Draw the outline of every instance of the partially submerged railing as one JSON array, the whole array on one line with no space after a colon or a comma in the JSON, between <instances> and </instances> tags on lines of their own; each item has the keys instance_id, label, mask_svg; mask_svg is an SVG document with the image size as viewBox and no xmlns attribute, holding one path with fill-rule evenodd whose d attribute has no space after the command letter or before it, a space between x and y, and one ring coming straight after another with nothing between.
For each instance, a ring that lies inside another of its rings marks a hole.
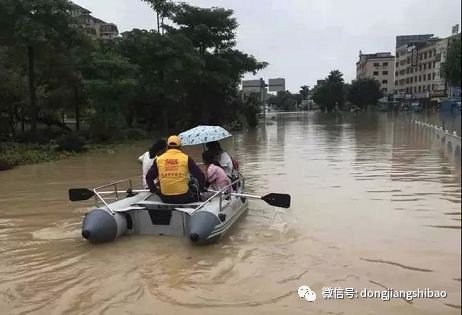
<instances>
[{"instance_id":1,"label":"partially submerged railing","mask_svg":"<svg viewBox=\"0 0 462 315\"><path fill-rule=\"evenodd\" d=\"M445 144L445 148L449 149L451 151L456 154L460 154L461 144L461 137L454 130L451 134L448 129L444 130L444 128L435 124L424 122L417 120L412 121L419 127L425 128L431 132L437 139L441 141L442 144Z\"/></svg>"}]
</instances>

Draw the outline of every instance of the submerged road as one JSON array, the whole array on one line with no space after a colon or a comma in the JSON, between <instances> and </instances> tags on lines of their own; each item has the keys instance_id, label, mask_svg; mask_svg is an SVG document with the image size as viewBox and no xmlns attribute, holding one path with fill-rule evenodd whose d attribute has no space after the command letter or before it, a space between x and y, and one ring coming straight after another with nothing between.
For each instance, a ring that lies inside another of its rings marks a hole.
<instances>
[{"instance_id":1,"label":"submerged road","mask_svg":"<svg viewBox=\"0 0 462 315\"><path fill-rule=\"evenodd\" d=\"M461 181L460 164L410 123L409 114L349 114L340 116L317 113L278 113L273 120L254 131L241 132L223 143L224 147L239 160L249 193L288 192L292 197L291 209L273 208L262 202L251 201L248 214L217 245L193 247L186 238L139 236L122 238L113 243L96 246L86 243L80 236L81 217L92 206L91 202L69 203L66 190L70 187L91 187L140 174L137 157L147 149L148 143L120 146L105 153L94 153L61 161L23 167L0 174L0 307L2 314L319 314L460 314L461 274ZM448 295L444 298L406 300L354 297L322 298L329 288L378 291L397 290L444 290ZM298 297L297 288L306 284L318 295L314 303ZM198 161L200 151L188 150Z\"/></svg>"}]
</instances>

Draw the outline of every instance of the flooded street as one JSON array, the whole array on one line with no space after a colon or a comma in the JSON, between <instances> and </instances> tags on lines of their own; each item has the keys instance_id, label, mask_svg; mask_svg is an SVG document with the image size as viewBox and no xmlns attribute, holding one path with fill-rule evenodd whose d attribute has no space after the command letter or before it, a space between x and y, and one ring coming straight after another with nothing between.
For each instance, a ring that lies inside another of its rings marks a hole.
<instances>
[{"instance_id":1,"label":"flooded street","mask_svg":"<svg viewBox=\"0 0 462 315\"><path fill-rule=\"evenodd\" d=\"M461 305L461 188L460 165L427 134L411 125L409 116L384 113L340 116L317 113L277 114L255 131L241 132L223 143L225 148L239 160L249 193L260 194L278 192L292 194L291 209L276 208L251 200L248 213L219 243L208 246L192 246L187 238L142 236L122 237L113 243L95 246L87 243L80 236L82 216L93 205L92 201L72 203L66 199L69 187L92 187L139 174L141 168L136 158L146 150L148 143L120 146L105 153L94 153L62 161L22 167L0 174L0 306L2 314L361 314L459 314ZM426 289L447 291L447 298L403 300L399 298L383 301L378 298L322 299L322 292L325 287L353 288L357 290L409 290ZM296 291L300 285L309 285L319 298L313 304L299 298ZM189 151L199 161L199 150Z\"/></svg>"}]
</instances>

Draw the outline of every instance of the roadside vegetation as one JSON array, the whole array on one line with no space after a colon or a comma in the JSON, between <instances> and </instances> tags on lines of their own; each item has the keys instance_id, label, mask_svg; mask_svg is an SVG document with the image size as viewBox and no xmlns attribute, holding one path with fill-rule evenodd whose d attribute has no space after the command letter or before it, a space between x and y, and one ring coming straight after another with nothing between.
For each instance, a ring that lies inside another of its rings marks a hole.
<instances>
[{"instance_id":1,"label":"roadside vegetation","mask_svg":"<svg viewBox=\"0 0 462 315\"><path fill-rule=\"evenodd\" d=\"M0 5L0 163L6 168L20 164L51 160L70 154L65 152L82 152L87 144L118 142L145 137L153 132L175 133L200 124L212 124L228 126L232 130L256 125L260 104L257 99L242 101L237 89L244 73L254 73L266 67L267 63L236 49L236 31L238 24L231 10L220 8L200 8L183 3L179 4L164 0L145 1L152 6L156 30L135 29L123 33L114 40L94 40L84 34L77 21L78 17L72 16L73 4L66 0L2 0Z\"/></svg>"}]
</instances>

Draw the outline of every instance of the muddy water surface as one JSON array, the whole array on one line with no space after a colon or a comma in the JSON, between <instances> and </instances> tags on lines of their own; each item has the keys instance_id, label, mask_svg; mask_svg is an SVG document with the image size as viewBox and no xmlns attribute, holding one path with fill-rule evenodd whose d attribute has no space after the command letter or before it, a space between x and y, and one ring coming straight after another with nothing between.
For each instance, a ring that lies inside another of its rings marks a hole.
<instances>
[{"instance_id":1,"label":"muddy water surface","mask_svg":"<svg viewBox=\"0 0 462 315\"><path fill-rule=\"evenodd\" d=\"M139 236L121 238L114 243L97 246L88 245L80 236L80 226L83 214L92 206L91 202L69 203L66 190L70 187L91 187L138 174L141 170L135 159L146 150L147 143L121 146L103 153L95 153L63 161L23 167L0 174L0 309L2 314L366 314L459 314L461 286L461 191L460 168L456 160L427 135L412 126L408 117L384 114L339 116L312 113L308 114L279 114L255 131L238 133L223 145L239 159L250 193L287 192L292 195L292 207L288 209L273 208L261 202L251 201L248 215L218 244L193 248L186 238ZM409 302L399 298L388 301L370 298L322 299L322 290L327 287L352 288L356 290L413 290L419 289L445 290L448 297L441 299L416 299ZM298 297L297 288L304 283L317 293L317 302L310 303ZM198 149L190 153L198 159Z\"/></svg>"}]
</instances>

